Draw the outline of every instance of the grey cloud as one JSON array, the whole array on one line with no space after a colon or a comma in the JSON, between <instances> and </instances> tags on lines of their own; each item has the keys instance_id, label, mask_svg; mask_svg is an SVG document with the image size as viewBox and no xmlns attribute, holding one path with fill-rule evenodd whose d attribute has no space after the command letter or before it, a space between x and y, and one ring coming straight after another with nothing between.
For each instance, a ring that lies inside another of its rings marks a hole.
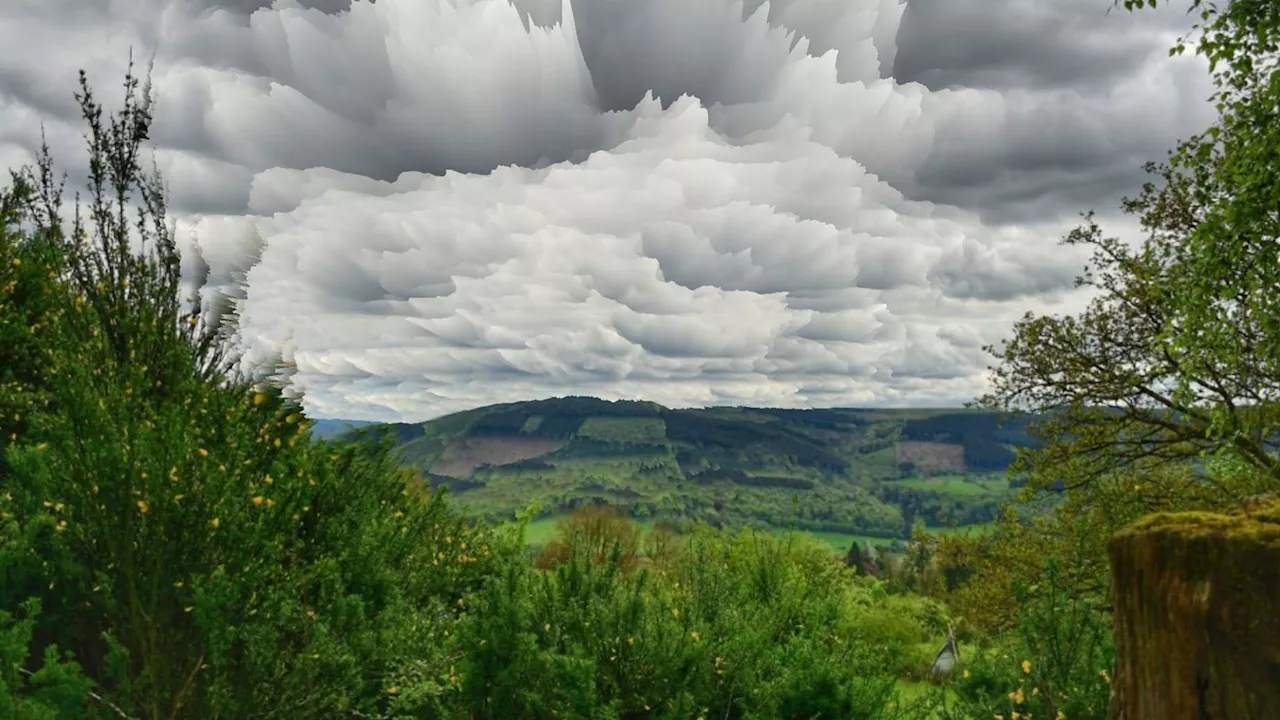
<instances>
[{"instance_id":1,"label":"grey cloud","mask_svg":"<svg viewBox=\"0 0 1280 720\"><path fill-rule=\"evenodd\" d=\"M109 86L128 49L156 56L156 159L169 182L189 279L207 304L240 308L242 343L250 366L283 352L298 364L293 383L317 416L417 420L490 402L574 394L651 400L665 404L884 405L961 401L983 391L984 344L998 339L1025 310L1072 306L1075 259L1055 245L1078 211L1134 184L1136 169L1202 120L1207 85L1196 61L1161 61L1170 20L1146 22L1077 5L971 7L988 25L968 24L957 4L888 0L704 0L459 0L451 13L422 0L290 3L154 0L92 3L26 0L0 30L0 159L30 152L43 118L59 155L79 141L70 99L76 66L93 66L95 86ZM24 63L38 42L55 49L50 67Z\"/></svg>"},{"instance_id":2,"label":"grey cloud","mask_svg":"<svg viewBox=\"0 0 1280 720\"><path fill-rule=\"evenodd\" d=\"M1203 129L1214 117L1207 99L1212 89L1202 58L1167 58L1167 49L1174 36L1190 28L1183 9L1175 3L1132 14L1119 9L1108 14L1109 0L1072 0L1050 4L1018 0L966 1L914 0L903 17L895 75L898 80L920 82L931 88L984 88L1001 93L1003 113L972 103L939 128L933 152L911 180L900 185L910 197L961 206L979 212L984 222L1003 224L1058 218L1092 207L1115 208L1120 195L1135 193L1143 182L1142 163L1160 159L1177 141Z\"/></svg>"},{"instance_id":3,"label":"grey cloud","mask_svg":"<svg viewBox=\"0 0 1280 720\"><path fill-rule=\"evenodd\" d=\"M912 0L907 3L898 35L899 48L892 73L900 82L920 82L934 90L950 87L987 87L1001 89L1087 88L1092 92L1102 91L1136 72L1152 54L1167 50L1169 37L1159 31L1184 31L1189 27L1183 6L1162 3L1158 10L1130 14L1107 0L1061 0L1052 3L1033 0Z\"/></svg>"},{"instance_id":4,"label":"grey cloud","mask_svg":"<svg viewBox=\"0 0 1280 720\"><path fill-rule=\"evenodd\" d=\"M275 4L275 0L187 0L207 10L221 9L243 15L249 15L257 11L269 9ZM349 10L354 0L293 0L302 8L317 10L329 14L337 14Z\"/></svg>"},{"instance_id":5,"label":"grey cloud","mask_svg":"<svg viewBox=\"0 0 1280 720\"><path fill-rule=\"evenodd\" d=\"M937 284L948 295L955 298L994 301L1007 301L1029 296L1037 296L1071 287L1084 262L1067 264L1066 259L1083 259L1076 253L1060 248L1053 252L1016 246L992 248L972 240L966 240L962 245L949 251L931 271L930 280Z\"/></svg>"}]
</instances>

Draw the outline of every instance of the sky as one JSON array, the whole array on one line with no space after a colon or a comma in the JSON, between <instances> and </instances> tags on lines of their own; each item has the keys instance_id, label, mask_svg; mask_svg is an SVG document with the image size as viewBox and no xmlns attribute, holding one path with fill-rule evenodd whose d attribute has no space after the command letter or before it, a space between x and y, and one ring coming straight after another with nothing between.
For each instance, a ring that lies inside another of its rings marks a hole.
<instances>
[{"instance_id":1,"label":"sky","mask_svg":"<svg viewBox=\"0 0 1280 720\"><path fill-rule=\"evenodd\" d=\"M792 407L951 406L971 400L986 389L987 345L1001 342L1024 313L1076 313L1089 299L1072 285L1087 258L1058 242L1092 208L1108 233L1137 242L1140 228L1118 208L1146 179L1141 167L1213 121L1207 65L1199 57L1168 57L1168 47L1192 26L1183 2L1132 14L1103 0L277 0L7 0L0 14L0 168L30 163L44 135L72 181L85 176L82 124L73 95L81 67L107 107L114 107L130 51L150 72L156 100L153 157L165 179L188 282L210 303L233 297L242 315L237 342L250 366L280 353L297 366L292 380L312 418L416 422L491 403L570 395L649 400L673 407L728 405Z\"/></svg>"}]
</instances>

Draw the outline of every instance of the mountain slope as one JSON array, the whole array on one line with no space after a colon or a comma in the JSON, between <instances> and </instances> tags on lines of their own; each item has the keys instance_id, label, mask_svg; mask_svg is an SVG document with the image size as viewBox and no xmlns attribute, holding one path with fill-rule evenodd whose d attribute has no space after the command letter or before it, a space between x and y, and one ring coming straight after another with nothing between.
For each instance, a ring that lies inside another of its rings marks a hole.
<instances>
[{"instance_id":1,"label":"mountain slope","mask_svg":"<svg viewBox=\"0 0 1280 720\"><path fill-rule=\"evenodd\" d=\"M419 470L433 487L448 486L456 502L488 518L506 517L536 501L552 515L589 503L608 503L638 518L679 523L684 520L769 527L794 526L802 529L901 537L917 516L932 524L969 524L991 520L1008 487L1002 475L1017 447L1029 444L1023 417L1003 423L996 414L967 410L905 410L724 408L673 410L651 403L573 397L484 407L421 424L380 425L350 431L344 438L393 432L400 461Z\"/></svg>"}]
</instances>

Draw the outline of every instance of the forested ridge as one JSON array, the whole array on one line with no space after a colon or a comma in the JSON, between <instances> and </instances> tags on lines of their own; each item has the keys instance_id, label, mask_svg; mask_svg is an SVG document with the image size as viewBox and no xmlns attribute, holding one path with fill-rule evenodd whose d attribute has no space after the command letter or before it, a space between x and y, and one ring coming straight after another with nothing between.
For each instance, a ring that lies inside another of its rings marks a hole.
<instances>
[{"instance_id":1,"label":"forested ridge","mask_svg":"<svg viewBox=\"0 0 1280 720\"><path fill-rule=\"evenodd\" d=\"M583 506L607 505L636 520L679 526L751 527L762 530L793 529L905 541L917 519L934 528L968 528L992 523L1010 496L1011 479L1005 476L1017 448L1036 444L1026 429L1032 417L979 410L875 410L841 409L788 410L734 407L672 410L655 404L570 397L490 406L424 423L364 426L334 435L339 440L392 436L397 460L421 473L433 487L448 486L455 503L477 517L500 522L536 503L538 517L556 518ZM898 456L912 444L945 449L955 462L944 462L925 451L917 463Z\"/></svg>"}]
</instances>

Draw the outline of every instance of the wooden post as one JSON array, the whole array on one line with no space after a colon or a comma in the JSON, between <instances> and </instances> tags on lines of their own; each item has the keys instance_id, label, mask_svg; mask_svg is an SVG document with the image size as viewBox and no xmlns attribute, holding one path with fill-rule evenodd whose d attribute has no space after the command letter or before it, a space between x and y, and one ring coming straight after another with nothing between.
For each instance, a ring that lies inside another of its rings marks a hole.
<instances>
[{"instance_id":1,"label":"wooden post","mask_svg":"<svg viewBox=\"0 0 1280 720\"><path fill-rule=\"evenodd\" d=\"M1145 518L1117 534L1110 544L1115 602L1116 674L1110 711L1111 720L1274 720L1280 717L1280 502L1229 515L1206 513L1159 514Z\"/></svg>"}]
</instances>

